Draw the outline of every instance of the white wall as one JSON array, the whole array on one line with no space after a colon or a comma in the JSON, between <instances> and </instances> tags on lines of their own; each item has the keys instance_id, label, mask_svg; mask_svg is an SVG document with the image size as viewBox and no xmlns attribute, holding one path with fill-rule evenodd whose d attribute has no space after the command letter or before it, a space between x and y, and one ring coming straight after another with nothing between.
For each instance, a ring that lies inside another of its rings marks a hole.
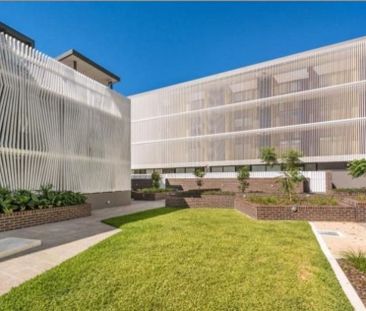
<instances>
[{"instance_id":1,"label":"white wall","mask_svg":"<svg viewBox=\"0 0 366 311\"><path fill-rule=\"evenodd\" d=\"M105 86L83 75L38 51L27 46L0 32L0 185L16 189L20 188L35 189L45 183L51 183L58 189L81 191L86 193L130 190L130 104L129 100Z\"/></svg>"}]
</instances>

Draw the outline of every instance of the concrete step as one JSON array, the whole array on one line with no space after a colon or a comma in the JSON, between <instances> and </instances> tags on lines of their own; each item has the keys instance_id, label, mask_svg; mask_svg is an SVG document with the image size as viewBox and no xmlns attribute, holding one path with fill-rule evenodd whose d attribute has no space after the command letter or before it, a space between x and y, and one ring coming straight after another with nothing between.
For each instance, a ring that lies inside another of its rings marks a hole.
<instances>
[{"instance_id":1,"label":"concrete step","mask_svg":"<svg viewBox=\"0 0 366 311\"><path fill-rule=\"evenodd\" d=\"M36 247L41 245L41 240L37 240L20 238L13 237L10 237L6 238L0 239L0 259L8 256L13 255L26 250Z\"/></svg>"}]
</instances>

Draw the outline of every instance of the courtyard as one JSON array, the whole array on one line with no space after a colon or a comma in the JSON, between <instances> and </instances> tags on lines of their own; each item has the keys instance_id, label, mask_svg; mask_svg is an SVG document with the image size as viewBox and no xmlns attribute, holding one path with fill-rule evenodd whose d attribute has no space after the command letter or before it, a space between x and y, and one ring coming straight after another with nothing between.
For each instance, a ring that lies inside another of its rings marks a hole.
<instances>
[{"instance_id":1,"label":"courtyard","mask_svg":"<svg viewBox=\"0 0 366 311\"><path fill-rule=\"evenodd\" d=\"M195 209L160 208L108 219L103 222L122 230L87 250L12 290L0 298L0 310L224 310L353 310L343 292L331 268L323 254L308 223L287 221L269 222L253 220L233 209Z\"/></svg>"}]
</instances>

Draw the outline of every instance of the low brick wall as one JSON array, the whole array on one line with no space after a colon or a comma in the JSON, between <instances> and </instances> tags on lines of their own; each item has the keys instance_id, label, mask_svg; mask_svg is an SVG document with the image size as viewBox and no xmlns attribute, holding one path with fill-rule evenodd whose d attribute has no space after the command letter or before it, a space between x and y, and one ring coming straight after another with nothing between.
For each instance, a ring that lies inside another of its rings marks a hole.
<instances>
[{"instance_id":1,"label":"low brick wall","mask_svg":"<svg viewBox=\"0 0 366 311\"><path fill-rule=\"evenodd\" d=\"M217 208L233 208L234 204L234 200L235 196L227 195L203 195L199 197L185 197L173 195L168 195L166 201L166 207L179 207L200 208L204 207Z\"/></svg>"},{"instance_id":2,"label":"low brick wall","mask_svg":"<svg viewBox=\"0 0 366 311\"><path fill-rule=\"evenodd\" d=\"M153 193L149 193L137 192L133 191L131 194L132 198L135 200L145 200L149 201L162 200L166 199L168 192Z\"/></svg>"},{"instance_id":3,"label":"low brick wall","mask_svg":"<svg viewBox=\"0 0 366 311\"><path fill-rule=\"evenodd\" d=\"M81 205L69 206L48 208L31 210L21 211L12 213L8 215L4 214L0 214L0 232L34 226L49 223L62 221L91 215L91 204L83 204Z\"/></svg>"},{"instance_id":4,"label":"low brick wall","mask_svg":"<svg viewBox=\"0 0 366 311\"><path fill-rule=\"evenodd\" d=\"M280 193L280 185L275 178L249 178L249 187L246 192L274 193ZM221 191L238 192L239 190L239 181L235 178L203 178L203 188L217 188L223 190ZM176 178L174 179L167 179L166 182L168 187L176 187L181 189L185 191L195 189L199 189L196 183L196 179L182 178ZM295 192L298 193L304 193L304 182L300 182L296 187Z\"/></svg>"},{"instance_id":5,"label":"low brick wall","mask_svg":"<svg viewBox=\"0 0 366 311\"><path fill-rule=\"evenodd\" d=\"M359 203L355 202L353 206L351 205L323 206L296 206L298 211L292 211L292 206L266 206L256 205L249 202L244 198L237 196L234 203L235 208L256 219L261 220L295 220L318 221L338 221L361 222L366 222L366 203Z\"/></svg>"},{"instance_id":6,"label":"low brick wall","mask_svg":"<svg viewBox=\"0 0 366 311\"><path fill-rule=\"evenodd\" d=\"M152 187L152 181L150 177L149 179L143 178L139 178L141 179L133 178L135 179L131 179L131 190L134 191L139 190L137 189L150 188Z\"/></svg>"}]
</instances>

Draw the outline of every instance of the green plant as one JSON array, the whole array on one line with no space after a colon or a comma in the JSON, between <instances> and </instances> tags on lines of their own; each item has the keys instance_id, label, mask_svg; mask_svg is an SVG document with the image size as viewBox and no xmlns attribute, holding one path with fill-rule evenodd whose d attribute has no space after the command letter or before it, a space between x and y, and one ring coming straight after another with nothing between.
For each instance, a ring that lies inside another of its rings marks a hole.
<instances>
[{"instance_id":1,"label":"green plant","mask_svg":"<svg viewBox=\"0 0 366 311\"><path fill-rule=\"evenodd\" d=\"M164 188L145 188L137 190L138 192L147 193L155 193L170 192L173 190L170 188L162 189Z\"/></svg>"},{"instance_id":2,"label":"green plant","mask_svg":"<svg viewBox=\"0 0 366 311\"><path fill-rule=\"evenodd\" d=\"M234 196L235 194L235 192L225 191L217 190L219 191L213 190L208 190L210 191L206 191L202 192L202 195L223 195Z\"/></svg>"},{"instance_id":3,"label":"green plant","mask_svg":"<svg viewBox=\"0 0 366 311\"><path fill-rule=\"evenodd\" d=\"M276 164L278 163L278 157L276 151L274 147L265 147L260 149L260 159L268 166L272 167Z\"/></svg>"},{"instance_id":4,"label":"green plant","mask_svg":"<svg viewBox=\"0 0 366 311\"><path fill-rule=\"evenodd\" d=\"M343 256L347 262L348 262L352 265L357 269L362 272L366 273L366 253L360 250L358 251L349 251L344 253Z\"/></svg>"},{"instance_id":5,"label":"green plant","mask_svg":"<svg viewBox=\"0 0 366 311\"><path fill-rule=\"evenodd\" d=\"M247 198L250 202L257 204L266 205L291 205L295 203L299 205L316 206L335 206L338 204L337 199L331 196L321 195L300 196L292 197L290 200L288 196L264 195L248 195Z\"/></svg>"},{"instance_id":6,"label":"green plant","mask_svg":"<svg viewBox=\"0 0 366 311\"><path fill-rule=\"evenodd\" d=\"M196 178L196 183L199 189L203 184L203 177L205 176L205 172L204 168L195 168L194 173L194 174Z\"/></svg>"},{"instance_id":7,"label":"green plant","mask_svg":"<svg viewBox=\"0 0 366 311\"><path fill-rule=\"evenodd\" d=\"M293 200L294 192L295 187L297 183L301 182L304 178L298 170L292 170L290 171L284 171L282 176L277 179L277 182L280 183L281 189L284 194L287 195L290 201Z\"/></svg>"},{"instance_id":8,"label":"green plant","mask_svg":"<svg viewBox=\"0 0 366 311\"><path fill-rule=\"evenodd\" d=\"M237 178L239 182L239 188L244 194L245 190L249 187L249 176L250 178L249 167L247 166L243 166L239 169L238 173Z\"/></svg>"},{"instance_id":9,"label":"green plant","mask_svg":"<svg viewBox=\"0 0 366 311\"><path fill-rule=\"evenodd\" d=\"M46 207L63 206L82 204L86 202L86 196L78 192L66 191L54 191L52 185L48 184L46 185L42 185L39 190L33 191L22 189L11 191L6 188L0 188L0 213L4 213L9 214L15 211L21 211L33 209L41 209Z\"/></svg>"},{"instance_id":10,"label":"green plant","mask_svg":"<svg viewBox=\"0 0 366 311\"><path fill-rule=\"evenodd\" d=\"M160 186L161 176L159 172L155 171L153 171L153 173L151 175L152 183L152 187L155 188L160 188Z\"/></svg>"},{"instance_id":11,"label":"green plant","mask_svg":"<svg viewBox=\"0 0 366 311\"><path fill-rule=\"evenodd\" d=\"M298 183L304 180L304 176L302 175L300 170L301 164L301 159L300 161L301 154L298 150L291 149L287 151L282 155L282 163L285 171L283 173L284 176L279 178L278 181L280 183L283 193L287 195L291 202L292 198L293 200L293 195L295 187Z\"/></svg>"},{"instance_id":12,"label":"green plant","mask_svg":"<svg viewBox=\"0 0 366 311\"><path fill-rule=\"evenodd\" d=\"M348 163L347 166L348 173L354 178L358 178L365 175L366 171L366 159L361 159L357 160L354 160Z\"/></svg>"},{"instance_id":13,"label":"green plant","mask_svg":"<svg viewBox=\"0 0 366 311\"><path fill-rule=\"evenodd\" d=\"M302 156L302 153L297 150L291 149L290 149L285 152L281 156L285 171L288 171L299 170L301 166L302 161L301 163L300 157Z\"/></svg>"}]
</instances>

